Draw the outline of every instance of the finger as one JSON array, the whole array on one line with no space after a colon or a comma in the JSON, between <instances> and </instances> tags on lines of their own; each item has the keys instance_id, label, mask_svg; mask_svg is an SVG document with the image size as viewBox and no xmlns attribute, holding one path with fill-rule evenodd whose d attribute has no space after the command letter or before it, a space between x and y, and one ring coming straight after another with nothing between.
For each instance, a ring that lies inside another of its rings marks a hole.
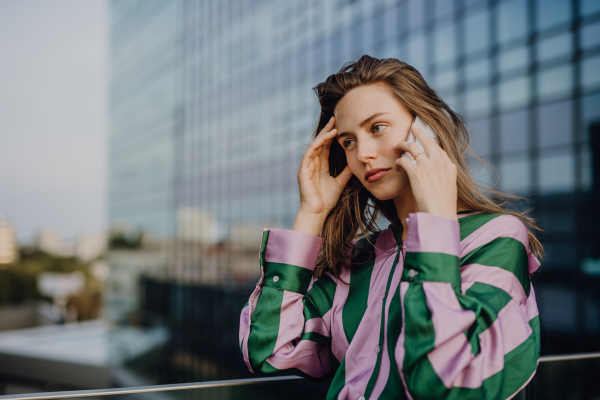
<instances>
[{"instance_id":1,"label":"finger","mask_svg":"<svg viewBox=\"0 0 600 400\"><path fill-rule=\"evenodd\" d=\"M322 153L321 151L320 157L324 160L328 160L331 148L332 145L335 139L333 138L329 138L331 139L326 140L322 148L323 148ZM333 130L336 131L337 134L337 130Z\"/></svg>"},{"instance_id":2,"label":"finger","mask_svg":"<svg viewBox=\"0 0 600 400\"><path fill-rule=\"evenodd\" d=\"M427 156L436 156L436 151L440 148L435 141L425 134L419 126L414 122L411 127L412 131L416 138L422 146Z\"/></svg>"},{"instance_id":3,"label":"finger","mask_svg":"<svg viewBox=\"0 0 600 400\"><path fill-rule=\"evenodd\" d=\"M412 161L405 157L399 157L395 162L396 165L404 169L410 177L414 172L417 167L417 165L412 162Z\"/></svg>"},{"instance_id":4,"label":"finger","mask_svg":"<svg viewBox=\"0 0 600 400\"><path fill-rule=\"evenodd\" d=\"M335 117L332 116L325 126L323 128L318 134L317 137L321 136L324 133L328 132L334 127L335 123Z\"/></svg>"},{"instance_id":5,"label":"finger","mask_svg":"<svg viewBox=\"0 0 600 400\"><path fill-rule=\"evenodd\" d=\"M348 182L353 175L348 165L345 168L335 179L342 187L345 187Z\"/></svg>"},{"instance_id":6,"label":"finger","mask_svg":"<svg viewBox=\"0 0 600 400\"><path fill-rule=\"evenodd\" d=\"M410 154L413 158L414 159L418 161L422 161L425 159L427 159L427 155L423 155L419 156L418 157L419 153L423 153L423 149L418 145L415 143L413 143L405 141L400 143L395 146L396 149L405 151L406 152ZM422 159L420 160L417 159Z\"/></svg>"}]
</instances>

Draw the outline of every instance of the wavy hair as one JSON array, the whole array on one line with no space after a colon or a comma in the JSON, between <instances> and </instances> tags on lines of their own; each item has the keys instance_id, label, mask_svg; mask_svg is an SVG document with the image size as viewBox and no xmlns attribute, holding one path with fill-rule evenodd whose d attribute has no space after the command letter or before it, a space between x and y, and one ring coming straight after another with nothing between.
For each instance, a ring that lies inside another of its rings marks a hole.
<instances>
[{"instance_id":1,"label":"wavy hair","mask_svg":"<svg viewBox=\"0 0 600 400\"><path fill-rule=\"evenodd\" d=\"M393 96L413 115L417 115L430 126L436 134L438 143L457 167L457 191L459 203L468 210L508 214L518 217L528 229L530 251L539 258L543 257L542 245L532 232L540 230L534 219L527 215L528 211L520 212L513 207L511 201L526 199L520 196L506 193L479 185L472 176L467 161L468 155L487 166L492 167L474 153L469 146L469 135L461 116L454 112L428 84L417 70L408 64L394 58L378 59L365 55L356 61L345 64L338 73L333 74L313 89L320 103L321 111L317 126L313 134L314 139L333 115L336 105L352 89L365 85L384 84ZM378 231L377 221L381 215L393 222L397 217L393 200L382 201L375 198L354 175L344 189L337 204L329 213L320 234L324 241L313 277L320 277L327 269L340 279L340 265L349 262L354 255L350 250L352 240L361 235L367 236ZM329 158L329 169L332 176L337 176L347 165L345 152L337 141L333 141Z\"/></svg>"}]
</instances>

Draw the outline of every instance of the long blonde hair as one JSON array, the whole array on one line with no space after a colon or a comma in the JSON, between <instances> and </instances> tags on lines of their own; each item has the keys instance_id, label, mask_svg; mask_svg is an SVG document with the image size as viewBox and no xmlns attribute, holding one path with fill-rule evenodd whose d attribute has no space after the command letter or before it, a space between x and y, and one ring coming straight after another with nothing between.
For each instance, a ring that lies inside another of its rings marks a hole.
<instances>
[{"instance_id":1,"label":"long blonde hair","mask_svg":"<svg viewBox=\"0 0 600 400\"><path fill-rule=\"evenodd\" d=\"M321 113L313 137L316 137L333 115L336 104L351 90L362 85L384 84L394 97L413 115L417 115L433 128L440 145L457 167L457 190L459 203L468 210L508 214L518 217L528 228L530 251L539 258L543 257L543 247L532 231L539 230L534 219L525 213L511 208L510 200L523 200L524 198L485 187L476 182L470 172L466 158L467 154L487 166L486 162L476 155L469 146L469 135L461 117L450 108L427 83L415 68L397 59L379 59L364 55L357 61L348 63L337 73L331 75L313 89L320 103ZM340 277L340 264L348 262L352 255L349 250L351 242L359 232L365 236L378 231L377 221L381 215L392 222L397 216L393 200L380 201L368 192L357 178L353 176L343 191L338 202L328 215L321 232L324 242L314 274L316 278L329 269L336 277ZM337 176L347 165L345 153L341 146L334 140L330 151L329 166L331 176Z\"/></svg>"}]
</instances>

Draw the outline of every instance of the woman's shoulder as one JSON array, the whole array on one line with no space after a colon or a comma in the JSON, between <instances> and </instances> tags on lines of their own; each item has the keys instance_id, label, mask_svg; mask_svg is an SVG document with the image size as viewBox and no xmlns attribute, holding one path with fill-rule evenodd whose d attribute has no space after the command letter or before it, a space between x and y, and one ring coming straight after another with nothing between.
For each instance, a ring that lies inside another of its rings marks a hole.
<instances>
[{"instance_id":1,"label":"woman's shoulder","mask_svg":"<svg viewBox=\"0 0 600 400\"><path fill-rule=\"evenodd\" d=\"M472 247L476 245L480 246L501 238L511 238L519 241L528 249L529 240L527 226L516 216L506 213L474 212L459 214L461 247Z\"/></svg>"}]
</instances>

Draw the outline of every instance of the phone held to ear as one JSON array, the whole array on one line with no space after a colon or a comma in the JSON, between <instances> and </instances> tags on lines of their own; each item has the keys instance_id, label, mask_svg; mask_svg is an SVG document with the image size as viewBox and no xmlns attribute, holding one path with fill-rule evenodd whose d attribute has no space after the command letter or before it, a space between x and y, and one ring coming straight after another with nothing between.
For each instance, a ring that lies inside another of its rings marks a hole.
<instances>
[{"instance_id":1,"label":"phone held to ear","mask_svg":"<svg viewBox=\"0 0 600 400\"><path fill-rule=\"evenodd\" d=\"M421 129L425 134L433 140L436 141L435 135L431 127L421 119L417 116L414 121ZM420 147L422 151L425 151L423 147L416 138L411 129L408 137L407 141L411 143L416 143ZM404 152L404 156L408 158L416 164L416 162L412 156L409 152Z\"/></svg>"}]
</instances>

